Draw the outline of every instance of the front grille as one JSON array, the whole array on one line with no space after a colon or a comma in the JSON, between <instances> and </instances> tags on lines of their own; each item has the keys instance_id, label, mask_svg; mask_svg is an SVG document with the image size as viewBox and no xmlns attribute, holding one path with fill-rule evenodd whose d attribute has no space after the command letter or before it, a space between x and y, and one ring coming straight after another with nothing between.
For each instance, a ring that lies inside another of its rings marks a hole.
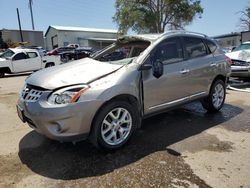
<instances>
[{"instance_id":1,"label":"front grille","mask_svg":"<svg viewBox=\"0 0 250 188\"><path fill-rule=\"evenodd\" d=\"M236 60L232 60L232 65L239 66L247 66L250 64L244 61Z\"/></svg>"},{"instance_id":2,"label":"front grille","mask_svg":"<svg viewBox=\"0 0 250 188\"><path fill-rule=\"evenodd\" d=\"M39 89L36 87L30 85L26 85L23 89L21 93L21 95L22 99L23 99L27 102L36 102L40 98L44 91L44 90Z\"/></svg>"}]
</instances>

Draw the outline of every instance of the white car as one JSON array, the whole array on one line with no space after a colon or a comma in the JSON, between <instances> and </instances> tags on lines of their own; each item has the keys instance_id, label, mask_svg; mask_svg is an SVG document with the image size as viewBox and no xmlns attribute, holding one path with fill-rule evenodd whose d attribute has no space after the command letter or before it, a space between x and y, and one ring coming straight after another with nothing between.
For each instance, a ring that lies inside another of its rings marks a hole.
<instances>
[{"instance_id":1,"label":"white car","mask_svg":"<svg viewBox=\"0 0 250 188\"><path fill-rule=\"evenodd\" d=\"M25 72L34 71L53 66L57 65L62 63L61 62L60 57L56 56L47 56L41 57L41 56L37 50L33 49L25 49L11 48L7 50L1 55L0 56L0 78L4 77L6 73L9 74L20 73Z\"/></svg>"},{"instance_id":2,"label":"white car","mask_svg":"<svg viewBox=\"0 0 250 188\"><path fill-rule=\"evenodd\" d=\"M226 52L226 56L230 58L232 60L231 71L231 77L237 77L241 78L248 79L250 78L250 42L247 42L243 43L232 51L233 52L227 53Z\"/></svg>"}]
</instances>

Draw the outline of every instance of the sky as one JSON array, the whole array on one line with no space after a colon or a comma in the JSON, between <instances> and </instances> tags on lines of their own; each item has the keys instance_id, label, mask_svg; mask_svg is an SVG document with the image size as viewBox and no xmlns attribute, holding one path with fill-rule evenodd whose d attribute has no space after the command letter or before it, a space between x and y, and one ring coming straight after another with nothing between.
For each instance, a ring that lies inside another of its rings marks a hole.
<instances>
[{"instance_id":1,"label":"sky","mask_svg":"<svg viewBox=\"0 0 250 188\"><path fill-rule=\"evenodd\" d=\"M115 0L33 0L33 12L35 25L35 29L46 32L49 25L71 26L75 26L91 28L116 29L118 28L117 24L113 22L112 18L115 13ZM236 14L247 6L250 6L250 0L201 0L201 4L204 9L204 12L201 19L197 18L188 26L187 25L186 30L203 33L209 36L213 36L240 31L239 22L240 14ZM32 29L28 0L0 0L0 28L13 29L18 29L18 23L17 19L16 8L19 8L22 28L30 30Z\"/></svg>"}]
</instances>

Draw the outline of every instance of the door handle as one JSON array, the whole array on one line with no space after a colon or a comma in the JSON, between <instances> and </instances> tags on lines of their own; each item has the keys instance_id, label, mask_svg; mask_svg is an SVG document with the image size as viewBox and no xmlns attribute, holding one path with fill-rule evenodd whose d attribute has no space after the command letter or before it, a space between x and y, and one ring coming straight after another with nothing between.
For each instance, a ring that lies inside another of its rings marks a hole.
<instances>
[{"instance_id":1,"label":"door handle","mask_svg":"<svg viewBox=\"0 0 250 188\"><path fill-rule=\"evenodd\" d=\"M182 74L186 74L190 72L190 70L186 69L184 69L179 72Z\"/></svg>"},{"instance_id":2,"label":"door handle","mask_svg":"<svg viewBox=\"0 0 250 188\"><path fill-rule=\"evenodd\" d=\"M213 67L217 66L217 64L215 63L211 63L210 66Z\"/></svg>"}]
</instances>

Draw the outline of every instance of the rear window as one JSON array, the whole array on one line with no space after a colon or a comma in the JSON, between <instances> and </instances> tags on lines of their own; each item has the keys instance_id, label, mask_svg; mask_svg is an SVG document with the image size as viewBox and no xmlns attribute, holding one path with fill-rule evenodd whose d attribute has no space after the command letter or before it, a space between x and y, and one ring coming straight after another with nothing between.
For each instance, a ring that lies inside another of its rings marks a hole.
<instances>
[{"instance_id":1,"label":"rear window","mask_svg":"<svg viewBox=\"0 0 250 188\"><path fill-rule=\"evenodd\" d=\"M33 52L28 52L27 54L28 58L34 58L38 57L37 53Z\"/></svg>"},{"instance_id":2,"label":"rear window","mask_svg":"<svg viewBox=\"0 0 250 188\"><path fill-rule=\"evenodd\" d=\"M216 51L217 47L217 45L213 42L209 40L206 40L206 43L211 53L214 53Z\"/></svg>"},{"instance_id":3,"label":"rear window","mask_svg":"<svg viewBox=\"0 0 250 188\"><path fill-rule=\"evenodd\" d=\"M184 40L185 44L185 48L187 53L188 58L194 58L201 57L207 55L207 50L205 45L202 40L203 39L190 37L185 37Z\"/></svg>"}]
</instances>

